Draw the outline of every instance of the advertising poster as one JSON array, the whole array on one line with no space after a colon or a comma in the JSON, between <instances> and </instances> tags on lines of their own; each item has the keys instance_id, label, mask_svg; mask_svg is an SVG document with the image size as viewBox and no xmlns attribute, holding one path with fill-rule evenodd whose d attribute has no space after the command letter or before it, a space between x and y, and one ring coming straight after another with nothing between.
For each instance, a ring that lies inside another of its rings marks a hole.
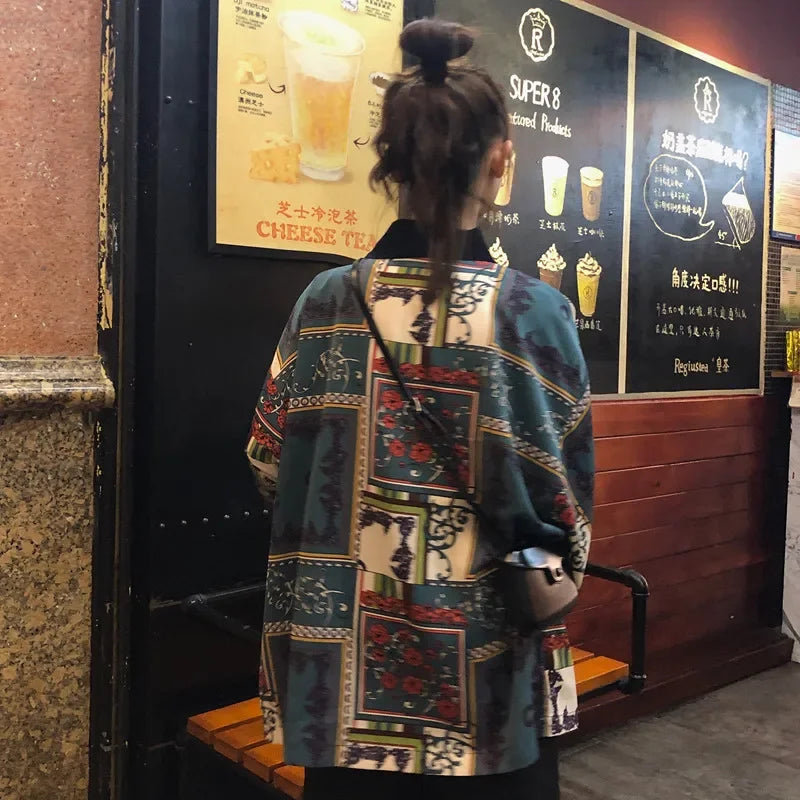
<instances>
[{"instance_id":1,"label":"advertising poster","mask_svg":"<svg viewBox=\"0 0 800 800\"><path fill-rule=\"evenodd\" d=\"M765 255L765 193L768 86L720 67L647 36L637 36L633 176L629 273L627 391L636 393L653 392L725 390L756 390L760 387L763 274Z\"/></svg>"},{"instance_id":2,"label":"advertising poster","mask_svg":"<svg viewBox=\"0 0 800 800\"><path fill-rule=\"evenodd\" d=\"M780 310L780 323L796 325L800 322L800 249L789 247L781 247Z\"/></svg>"},{"instance_id":3,"label":"advertising poster","mask_svg":"<svg viewBox=\"0 0 800 800\"><path fill-rule=\"evenodd\" d=\"M403 22L403 0L214 0L217 4L212 46L217 52L211 91L217 106L212 111L211 172L211 244L350 257L363 257L396 216L396 207L369 189L367 176L375 161L372 141L380 122L382 98L390 74L401 70L402 59L398 41Z\"/></svg>"},{"instance_id":4,"label":"advertising poster","mask_svg":"<svg viewBox=\"0 0 800 800\"><path fill-rule=\"evenodd\" d=\"M774 138L773 193L772 229L774 237L800 240L800 137L780 131L775 131Z\"/></svg>"}]
</instances>

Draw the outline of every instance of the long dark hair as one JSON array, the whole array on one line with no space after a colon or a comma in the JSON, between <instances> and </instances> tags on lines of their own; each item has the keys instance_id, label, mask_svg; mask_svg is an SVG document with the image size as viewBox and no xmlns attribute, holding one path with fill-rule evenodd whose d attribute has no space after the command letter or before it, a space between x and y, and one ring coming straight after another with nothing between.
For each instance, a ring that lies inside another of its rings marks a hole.
<instances>
[{"instance_id":1,"label":"long dark hair","mask_svg":"<svg viewBox=\"0 0 800 800\"><path fill-rule=\"evenodd\" d=\"M449 285L454 262L460 259L463 246L460 218L489 147L497 138L508 139L508 120L503 91L486 72L460 60L474 45L474 35L469 29L458 24L435 19L423 19L411 23L404 28L399 41L402 49L419 60L419 65L399 75L386 90L381 127L375 142L378 160L370 175L371 187L381 186L391 198L398 187L406 190L410 210L429 239L429 257L432 263L431 278L423 300L429 304Z\"/></svg>"}]
</instances>

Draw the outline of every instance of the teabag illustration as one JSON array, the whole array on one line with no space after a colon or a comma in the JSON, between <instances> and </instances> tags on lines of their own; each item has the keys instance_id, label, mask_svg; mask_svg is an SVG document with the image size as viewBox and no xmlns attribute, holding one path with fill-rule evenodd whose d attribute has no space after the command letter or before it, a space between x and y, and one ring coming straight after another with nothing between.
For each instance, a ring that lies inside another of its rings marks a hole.
<instances>
[{"instance_id":1,"label":"teabag illustration","mask_svg":"<svg viewBox=\"0 0 800 800\"><path fill-rule=\"evenodd\" d=\"M744 180L743 176L723 198L722 203L736 241L740 246L748 243L754 238L756 231L756 222L744 188Z\"/></svg>"}]
</instances>

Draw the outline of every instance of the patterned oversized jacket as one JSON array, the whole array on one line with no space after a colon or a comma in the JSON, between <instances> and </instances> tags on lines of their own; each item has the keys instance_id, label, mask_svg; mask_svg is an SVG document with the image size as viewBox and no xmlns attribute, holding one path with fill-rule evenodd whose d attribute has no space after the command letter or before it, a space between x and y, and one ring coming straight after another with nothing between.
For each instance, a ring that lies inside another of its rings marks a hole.
<instances>
[{"instance_id":1,"label":"patterned oversized jacket","mask_svg":"<svg viewBox=\"0 0 800 800\"><path fill-rule=\"evenodd\" d=\"M280 342L256 410L247 451L263 486L276 489L268 571L260 691L268 738L283 743L287 762L313 767L338 766L450 775L489 774L523 768L538 758L538 737L574 729L577 709L574 674L564 630L523 638L507 622L493 564L507 553L536 544L566 555L579 582L587 561L593 486L593 451L588 378L568 301L556 290L521 273L486 262L463 262L457 267L449 296L426 308L420 300L428 272L422 260L362 261L360 279L378 326L415 395L441 419L453 437L460 479L473 486L493 527L479 530L474 516L459 494L454 461L442 458L414 423L414 415L393 381L347 283L348 266L318 275L298 301Z\"/></svg>"}]
</instances>

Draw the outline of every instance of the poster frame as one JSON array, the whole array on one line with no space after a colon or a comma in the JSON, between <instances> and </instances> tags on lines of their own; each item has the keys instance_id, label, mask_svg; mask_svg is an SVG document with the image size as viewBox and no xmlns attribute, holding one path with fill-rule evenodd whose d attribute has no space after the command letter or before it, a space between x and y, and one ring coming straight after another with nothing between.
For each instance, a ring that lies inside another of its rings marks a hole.
<instances>
[{"instance_id":1,"label":"poster frame","mask_svg":"<svg viewBox=\"0 0 800 800\"><path fill-rule=\"evenodd\" d=\"M780 134L785 135L797 140L798 150L800 152L800 135L787 131L777 129L771 126L772 143L770 164L771 168L771 201L770 206L771 210L770 231L771 238L776 240L796 243L800 242L800 222L796 232L786 231L779 231L775 226L775 219L776 199L778 195L775 177L777 172L776 151L776 134Z\"/></svg>"},{"instance_id":2,"label":"poster frame","mask_svg":"<svg viewBox=\"0 0 800 800\"><path fill-rule=\"evenodd\" d=\"M751 72L612 13L580 0L560 0L562 2L623 26L635 34L630 45L635 47L635 36L644 35L705 62L766 87L768 91L765 145L764 156L768 169L764 177L764 208L761 276L759 364L759 384L758 388L635 393L626 391L625 381L627 369L627 317L621 326L620 337L620 393L613 395L596 395L597 400L656 399L685 398L719 396L763 395L765 388L766 305L768 252L771 228L772 192L771 169L774 155L772 118L773 90L771 81L755 73ZM624 224L629 232L631 207L626 203ZM623 259L623 288L627 289L628 279L628 266ZM633 134L633 118L630 114L626 135L631 142ZM628 298L624 295L620 303L627 313ZM629 98L629 109L635 102L635 95ZM629 176L626 162L626 181Z\"/></svg>"},{"instance_id":3,"label":"poster frame","mask_svg":"<svg viewBox=\"0 0 800 800\"><path fill-rule=\"evenodd\" d=\"M759 386L739 389L711 389L676 391L642 392L626 392L627 359L628 355L627 328L629 265L625 252L630 244L623 242L621 311L626 314L620 321L619 393L593 395L598 400L676 399L721 396L762 396L765 388L766 298L768 253L771 225L771 184L769 170L764 177L764 207L761 270L759 365ZM766 166L772 164L773 144L772 111L773 91L771 81L763 77L617 15L582 0L559 0L564 3L627 28L631 34L629 48L634 48L639 35L643 35L714 66L765 87L767 91L767 115L765 121L764 157ZM631 107L635 105L635 95L629 97L629 109L626 136L629 145L633 142L633 128L634 118ZM631 203L625 200L623 225L625 231L630 232ZM633 190L627 183L631 177L632 163L627 163L632 154L626 154L626 195ZM635 81L635 67L629 75L629 82ZM629 58L635 58L635 48L632 57L629 49Z\"/></svg>"}]
</instances>

